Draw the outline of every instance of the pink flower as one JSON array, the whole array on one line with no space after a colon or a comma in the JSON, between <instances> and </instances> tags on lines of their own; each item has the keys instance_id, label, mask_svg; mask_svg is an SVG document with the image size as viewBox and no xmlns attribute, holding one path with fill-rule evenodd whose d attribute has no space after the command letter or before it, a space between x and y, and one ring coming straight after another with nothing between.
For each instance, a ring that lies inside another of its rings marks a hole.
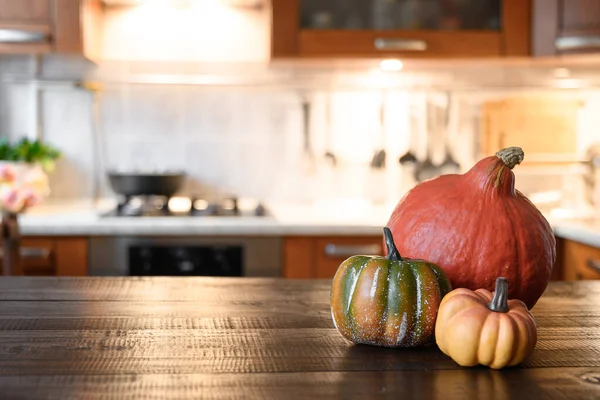
<instances>
[{"instance_id":1,"label":"pink flower","mask_svg":"<svg viewBox=\"0 0 600 400\"><path fill-rule=\"evenodd\" d=\"M0 182L7 183L14 183L17 177L17 173L15 169L12 165L6 164L4 165L0 165Z\"/></svg>"},{"instance_id":2,"label":"pink flower","mask_svg":"<svg viewBox=\"0 0 600 400\"><path fill-rule=\"evenodd\" d=\"M21 212L25 204L25 200L19 190L14 188L5 188L0 195L0 199L3 210L15 213Z\"/></svg>"},{"instance_id":3,"label":"pink flower","mask_svg":"<svg viewBox=\"0 0 600 400\"><path fill-rule=\"evenodd\" d=\"M27 208L32 207L36 205L41 201L40 196L36 195L38 194L32 190L28 189L24 189L26 190L23 190L23 195L22 195L24 203L24 207Z\"/></svg>"}]
</instances>

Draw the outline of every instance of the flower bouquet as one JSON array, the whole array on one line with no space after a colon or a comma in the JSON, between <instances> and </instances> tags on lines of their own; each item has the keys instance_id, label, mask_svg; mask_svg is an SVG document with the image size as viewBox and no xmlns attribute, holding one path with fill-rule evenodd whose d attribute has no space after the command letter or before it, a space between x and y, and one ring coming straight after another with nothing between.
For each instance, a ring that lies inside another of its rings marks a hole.
<instances>
[{"instance_id":1,"label":"flower bouquet","mask_svg":"<svg viewBox=\"0 0 600 400\"><path fill-rule=\"evenodd\" d=\"M47 173L53 170L55 161L60 155L59 151L38 141L31 141L25 138L13 145L4 139L0 141L0 209L4 213L18 214L37 204L50 193L49 181Z\"/></svg>"},{"instance_id":2,"label":"flower bouquet","mask_svg":"<svg viewBox=\"0 0 600 400\"><path fill-rule=\"evenodd\" d=\"M25 138L14 144L5 139L0 139L0 210L2 214L2 253L4 274L21 274L20 261L20 238L17 215L42 201L50 192L49 181L47 173L53 170L55 160L60 157L60 152L48 145L42 143L38 140L34 141Z\"/></svg>"}]
</instances>

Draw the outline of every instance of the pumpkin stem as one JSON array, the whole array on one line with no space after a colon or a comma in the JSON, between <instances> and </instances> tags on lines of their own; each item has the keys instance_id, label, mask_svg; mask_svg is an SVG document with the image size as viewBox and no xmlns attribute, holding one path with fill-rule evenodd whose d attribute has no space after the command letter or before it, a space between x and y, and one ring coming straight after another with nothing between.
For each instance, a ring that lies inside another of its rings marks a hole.
<instances>
[{"instance_id":1,"label":"pumpkin stem","mask_svg":"<svg viewBox=\"0 0 600 400\"><path fill-rule=\"evenodd\" d=\"M524 154L523 150L519 147L508 147L510 148L503 149L494 154L499 158L512 170L516 165L521 163L524 158Z\"/></svg>"},{"instance_id":2,"label":"pumpkin stem","mask_svg":"<svg viewBox=\"0 0 600 400\"><path fill-rule=\"evenodd\" d=\"M386 258L389 260L400 261L404 261L395 245L391 231L388 227L384 227L384 236L387 249L387 253L388 253Z\"/></svg>"},{"instance_id":3,"label":"pumpkin stem","mask_svg":"<svg viewBox=\"0 0 600 400\"><path fill-rule=\"evenodd\" d=\"M507 305L508 297L508 280L503 277L499 277L496 281L495 292L492 301L488 305L489 309L495 312L500 312L504 313L508 311L508 303Z\"/></svg>"}]
</instances>

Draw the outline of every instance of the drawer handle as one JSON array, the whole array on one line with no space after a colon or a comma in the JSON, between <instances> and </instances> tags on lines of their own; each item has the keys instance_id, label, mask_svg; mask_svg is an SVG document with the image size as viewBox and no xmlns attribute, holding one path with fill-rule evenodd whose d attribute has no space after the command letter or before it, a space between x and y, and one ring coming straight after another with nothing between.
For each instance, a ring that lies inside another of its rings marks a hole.
<instances>
[{"instance_id":1,"label":"drawer handle","mask_svg":"<svg viewBox=\"0 0 600 400\"><path fill-rule=\"evenodd\" d=\"M597 273L600 273L600 261L592 259L587 259L586 266Z\"/></svg>"},{"instance_id":2,"label":"drawer handle","mask_svg":"<svg viewBox=\"0 0 600 400\"><path fill-rule=\"evenodd\" d=\"M565 36L555 39L555 48L561 51L576 50L590 48L600 48L600 36Z\"/></svg>"},{"instance_id":3,"label":"drawer handle","mask_svg":"<svg viewBox=\"0 0 600 400\"><path fill-rule=\"evenodd\" d=\"M377 50L389 50L412 51L423 51L427 50L427 44L425 41L417 39L411 39L389 38L375 38L374 45Z\"/></svg>"},{"instance_id":4,"label":"drawer handle","mask_svg":"<svg viewBox=\"0 0 600 400\"><path fill-rule=\"evenodd\" d=\"M324 250L326 256L331 257L349 257L355 255L373 255L380 254L382 249L381 245L374 244L370 245L338 245L331 243L326 245Z\"/></svg>"},{"instance_id":5,"label":"drawer handle","mask_svg":"<svg viewBox=\"0 0 600 400\"><path fill-rule=\"evenodd\" d=\"M23 30L11 29L0 29L0 43L36 43L45 42L49 41L49 35L45 33L36 31Z\"/></svg>"},{"instance_id":6,"label":"drawer handle","mask_svg":"<svg viewBox=\"0 0 600 400\"><path fill-rule=\"evenodd\" d=\"M20 250L20 257L26 259L48 259L52 251L46 248L23 247ZM4 250L0 249L0 259L4 258L3 257L3 251Z\"/></svg>"}]
</instances>

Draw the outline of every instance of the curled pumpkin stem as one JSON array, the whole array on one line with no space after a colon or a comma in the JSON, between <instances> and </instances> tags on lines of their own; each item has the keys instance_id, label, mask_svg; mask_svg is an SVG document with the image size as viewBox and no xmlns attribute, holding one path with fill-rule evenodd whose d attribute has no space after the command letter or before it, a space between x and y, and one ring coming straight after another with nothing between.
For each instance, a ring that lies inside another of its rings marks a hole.
<instances>
[{"instance_id":1,"label":"curled pumpkin stem","mask_svg":"<svg viewBox=\"0 0 600 400\"><path fill-rule=\"evenodd\" d=\"M503 149L494 154L503 161L511 170L517 165L521 163L524 159L524 154L523 150L519 147L508 147L510 148Z\"/></svg>"},{"instance_id":2,"label":"curled pumpkin stem","mask_svg":"<svg viewBox=\"0 0 600 400\"><path fill-rule=\"evenodd\" d=\"M508 311L508 303L507 305L508 297L508 280L503 277L499 277L496 281L496 285L494 293L492 300L488 305L489 309L495 312L502 312L504 313Z\"/></svg>"},{"instance_id":3,"label":"curled pumpkin stem","mask_svg":"<svg viewBox=\"0 0 600 400\"><path fill-rule=\"evenodd\" d=\"M384 236L387 249L387 260L404 261L400 254L396 246L395 245L391 231L388 227L384 227Z\"/></svg>"}]
</instances>

